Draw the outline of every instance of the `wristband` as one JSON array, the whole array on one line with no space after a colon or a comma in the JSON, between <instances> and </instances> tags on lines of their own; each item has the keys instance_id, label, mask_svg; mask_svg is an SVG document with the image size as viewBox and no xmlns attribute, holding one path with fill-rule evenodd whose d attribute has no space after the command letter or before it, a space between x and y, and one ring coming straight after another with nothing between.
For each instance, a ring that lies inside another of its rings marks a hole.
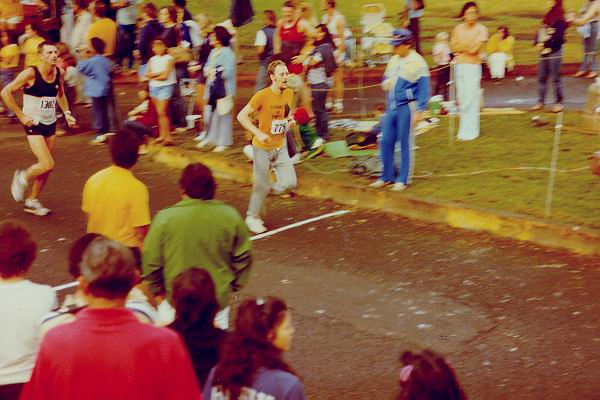
<instances>
[{"instance_id":1,"label":"wristband","mask_svg":"<svg viewBox=\"0 0 600 400\"><path fill-rule=\"evenodd\" d=\"M64 114L67 115L71 115L72 117L72 112L70 111L65 111Z\"/></svg>"}]
</instances>

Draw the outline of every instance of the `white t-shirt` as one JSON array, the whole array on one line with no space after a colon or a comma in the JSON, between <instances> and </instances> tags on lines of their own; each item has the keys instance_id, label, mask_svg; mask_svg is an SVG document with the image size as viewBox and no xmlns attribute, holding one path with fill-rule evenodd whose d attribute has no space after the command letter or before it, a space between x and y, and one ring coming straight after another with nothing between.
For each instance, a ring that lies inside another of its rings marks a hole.
<instances>
[{"instance_id":1,"label":"white t-shirt","mask_svg":"<svg viewBox=\"0 0 600 400\"><path fill-rule=\"evenodd\" d=\"M39 324L43 316L58 306L55 291L49 286L36 284L28 280L8 283L0 281L0 385L23 383L29 381L37 355L39 343Z\"/></svg>"},{"instance_id":2,"label":"white t-shirt","mask_svg":"<svg viewBox=\"0 0 600 400\"><path fill-rule=\"evenodd\" d=\"M166 54L162 56L156 55L150 58L149 63L149 67L151 72L162 72L166 70L169 62L174 59L170 54ZM150 80L149 85L155 87L165 86L177 83L175 68L173 68L167 79L163 81L159 80Z\"/></svg>"},{"instance_id":3,"label":"white t-shirt","mask_svg":"<svg viewBox=\"0 0 600 400\"><path fill-rule=\"evenodd\" d=\"M118 9L116 15L116 21L118 25L135 25L137 20L139 3L140 4L142 0L129 0L126 2L128 6ZM118 3L120 0L111 0L111 4Z\"/></svg>"},{"instance_id":4,"label":"white t-shirt","mask_svg":"<svg viewBox=\"0 0 600 400\"><path fill-rule=\"evenodd\" d=\"M262 29L258 31L257 30L254 46L266 46L267 42L267 37L264 31Z\"/></svg>"}]
</instances>

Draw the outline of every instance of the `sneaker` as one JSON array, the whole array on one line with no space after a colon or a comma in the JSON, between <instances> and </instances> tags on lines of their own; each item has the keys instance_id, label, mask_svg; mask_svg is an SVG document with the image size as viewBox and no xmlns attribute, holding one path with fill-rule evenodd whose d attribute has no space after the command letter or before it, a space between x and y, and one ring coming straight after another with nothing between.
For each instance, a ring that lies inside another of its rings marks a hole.
<instances>
[{"instance_id":1,"label":"sneaker","mask_svg":"<svg viewBox=\"0 0 600 400\"><path fill-rule=\"evenodd\" d=\"M96 145L104 144L107 140L107 139L106 135L102 134L98 134L94 139L90 141L91 144Z\"/></svg>"},{"instance_id":2,"label":"sneaker","mask_svg":"<svg viewBox=\"0 0 600 400\"><path fill-rule=\"evenodd\" d=\"M583 76L584 74L585 76L585 71L580 71L576 72L573 76L574 78L578 78Z\"/></svg>"},{"instance_id":3,"label":"sneaker","mask_svg":"<svg viewBox=\"0 0 600 400\"><path fill-rule=\"evenodd\" d=\"M311 149L315 149L319 148L323 143L324 145L324 139L320 137L313 142Z\"/></svg>"},{"instance_id":4,"label":"sneaker","mask_svg":"<svg viewBox=\"0 0 600 400\"><path fill-rule=\"evenodd\" d=\"M45 216L49 214L50 210L44 207L38 199L26 199L24 203L24 207L23 210L28 213L30 213L37 216Z\"/></svg>"},{"instance_id":5,"label":"sneaker","mask_svg":"<svg viewBox=\"0 0 600 400\"><path fill-rule=\"evenodd\" d=\"M201 131L197 136L192 139L195 141L202 141L206 138L207 132L205 131Z\"/></svg>"},{"instance_id":6,"label":"sneaker","mask_svg":"<svg viewBox=\"0 0 600 400\"><path fill-rule=\"evenodd\" d=\"M177 133L184 133L188 131L189 130L185 127L179 127L175 128L174 132Z\"/></svg>"},{"instance_id":7,"label":"sneaker","mask_svg":"<svg viewBox=\"0 0 600 400\"><path fill-rule=\"evenodd\" d=\"M344 111L343 101L335 101L333 108L333 112L336 114L342 114Z\"/></svg>"},{"instance_id":8,"label":"sneaker","mask_svg":"<svg viewBox=\"0 0 600 400\"><path fill-rule=\"evenodd\" d=\"M559 113L563 111L564 111L564 107L559 102L552 107L551 112L555 113Z\"/></svg>"},{"instance_id":9,"label":"sneaker","mask_svg":"<svg viewBox=\"0 0 600 400\"><path fill-rule=\"evenodd\" d=\"M245 222L251 232L257 234L263 233L267 231L266 226L265 228L264 223L260 218L252 216L247 216L245 220Z\"/></svg>"},{"instance_id":10,"label":"sneaker","mask_svg":"<svg viewBox=\"0 0 600 400\"><path fill-rule=\"evenodd\" d=\"M111 137L117 134L115 133L117 132L108 132L103 135L107 138L110 137Z\"/></svg>"},{"instance_id":11,"label":"sneaker","mask_svg":"<svg viewBox=\"0 0 600 400\"><path fill-rule=\"evenodd\" d=\"M305 160L311 159L322 153L326 145L322 144L320 146L314 149L312 149L304 153L303 156Z\"/></svg>"},{"instance_id":12,"label":"sneaker","mask_svg":"<svg viewBox=\"0 0 600 400\"><path fill-rule=\"evenodd\" d=\"M201 141L196 145L196 148L201 149L205 147L211 143L210 140L206 139L205 139Z\"/></svg>"},{"instance_id":13,"label":"sneaker","mask_svg":"<svg viewBox=\"0 0 600 400\"><path fill-rule=\"evenodd\" d=\"M381 188L392 184L393 183L383 181L379 179L369 185L369 187L374 188Z\"/></svg>"},{"instance_id":14,"label":"sneaker","mask_svg":"<svg viewBox=\"0 0 600 400\"><path fill-rule=\"evenodd\" d=\"M253 161L253 149L252 145L248 144L249 145L244 146L243 151L244 155L251 161Z\"/></svg>"},{"instance_id":15,"label":"sneaker","mask_svg":"<svg viewBox=\"0 0 600 400\"><path fill-rule=\"evenodd\" d=\"M228 149L228 146L224 146L221 145L217 146L211 151L217 153L222 152Z\"/></svg>"},{"instance_id":16,"label":"sneaker","mask_svg":"<svg viewBox=\"0 0 600 400\"><path fill-rule=\"evenodd\" d=\"M26 189L27 189L28 183L25 177L24 171L16 170L13 176L11 187L11 193L15 201L19 202L23 201Z\"/></svg>"},{"instance_id":17,"label":"sneaker","mask_svg":"<svg viewBox=\"0 0 600 400\"><path fill-rule=\"evenodd\" d=\"M326 103L326 109L327 111L331 111L333 108L333 102L331 100L327 100Z\"/></svg>"},{"instance_id":18,"label":"sneaker","mask_svg":"<svg viewBox=\"0 0 600 400\"><path fill-rule=\"evenodd\" d=\"M407 185L401 182L396 182L390 189L391 191L395 191L396 192L401 191L407 188Z\"/></svg>"},{"instance_id":19,"label":"sneaker","mask_svg":"<svg viewBox=\"0 0 600 400\"><path fill-rule=\"evenodd\" d=\"M148 153L148 146L144 144L141 144L139 147L138 151L138 155L144 155Z\"/></svg>"},{"instance_id":20,"label":"sneaker","mask_svg":"<svg viewBox=\"0 0 600 400\"><path fill-rule=\"evenodd\" d=\"M302 156L301 153L297 153L292 157L290 159L294 165L298 164L302 162L301 157Z\"/></svg>"},{"instance_id":21,"label":"sneaker","mask_svg":"<svg viewBox=\"0 0 600 400\"><path fill-rule=\"evenodd\" d=\"M598 73L593 71L591 72L584 77L587 79L593 79L597 77L598 77Z\"/></svg>"},{"instance_id":22,"label":"sneaker","mask_svg":"<svg viewBox=\"0 0 600 400\"><path fill-rule=\"evenodd\" d=\"M529 109L531 111L539 111L544 109L544 105L541 103L539 103Z\"/></svg>"}]
</instances>

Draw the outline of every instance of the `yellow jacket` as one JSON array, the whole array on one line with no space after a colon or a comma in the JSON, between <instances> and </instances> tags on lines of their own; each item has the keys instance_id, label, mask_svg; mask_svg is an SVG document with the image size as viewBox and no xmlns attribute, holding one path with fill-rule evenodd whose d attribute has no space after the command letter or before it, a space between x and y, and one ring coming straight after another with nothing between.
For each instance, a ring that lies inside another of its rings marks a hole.
<instances>
[{"instance_id":1,"label":"yellow jacket","mask_svg":"<svg viewBox=\"0 0 600 400\"><path fill-rule=\"evenodd\" d=\"M514 66L514 58L513 51L515 39L513 36L510 36L505 39L502 39L502 34L499 32L492 35L489 40L486 47L486 53L489 55L494 53L499 52L507 54L508 58L507 63L507 68L511 70Z\"/></svg>"}]
</instances>

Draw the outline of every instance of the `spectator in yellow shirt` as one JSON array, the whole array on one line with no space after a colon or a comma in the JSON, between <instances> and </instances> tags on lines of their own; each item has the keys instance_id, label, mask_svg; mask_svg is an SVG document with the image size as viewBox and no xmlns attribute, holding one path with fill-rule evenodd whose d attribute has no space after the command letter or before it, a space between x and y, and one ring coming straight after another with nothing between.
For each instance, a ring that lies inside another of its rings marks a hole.
<instances>
[{"instance_id":1,"label":"spectator in yellow shirt","mask_svg":"<svg viewBox=\"0 0 600 400\"><path fill-rule=\"evenodd\" d=\"M23 20L24 16L23 7L20 0L0 0L0 28L3 30L14 30Z\"/></svg>"},{"instance_id":2,"label":"spectator in yellow shirt","mask_svg":"<svg viewBox=\"0 0 600 400\"><path fill-rule=\"evenodd\" d=\"M88 29L87 36L87 40L89 41L94 37L101 39L105 44L104 56L111 57L114 53L116 42L117 26L115 22L109 18L106 17L107 9L106 5L102 0L97 0L90 4L90 10L93 15L93 22Z\"/></svg>"},{"instance_id":3,"label":"spectator in yellow shirt","mask_svg":"<svg viewBox=\"0 0 600 400\"><path fill-rule=\"evenodd\" d=\"M514 59L513 50L515 39L514 37L510 35L508 28L505 26L500 26L495 34L490 37L486 47L487 61L492 79L500 79L504 78L506 70L511 71L514 67Z\"/></svg>"},{"instance_id":4,"label":"spectator in yellow shirt","mask_svg":"<svg viewBox=\"0 0 600 400\"><path fill-rule=\"evenodd\" d=\"M25 69L32 66L38 66L39 62L39 58L38 45L46 40L41 36L41 30L39 26L35 24L31 24L26 26L25 33L24 35L26 38L22 45L21 49L21 53L25 55L25 59L24 66Z\"/></svg>"}]
</instances>

